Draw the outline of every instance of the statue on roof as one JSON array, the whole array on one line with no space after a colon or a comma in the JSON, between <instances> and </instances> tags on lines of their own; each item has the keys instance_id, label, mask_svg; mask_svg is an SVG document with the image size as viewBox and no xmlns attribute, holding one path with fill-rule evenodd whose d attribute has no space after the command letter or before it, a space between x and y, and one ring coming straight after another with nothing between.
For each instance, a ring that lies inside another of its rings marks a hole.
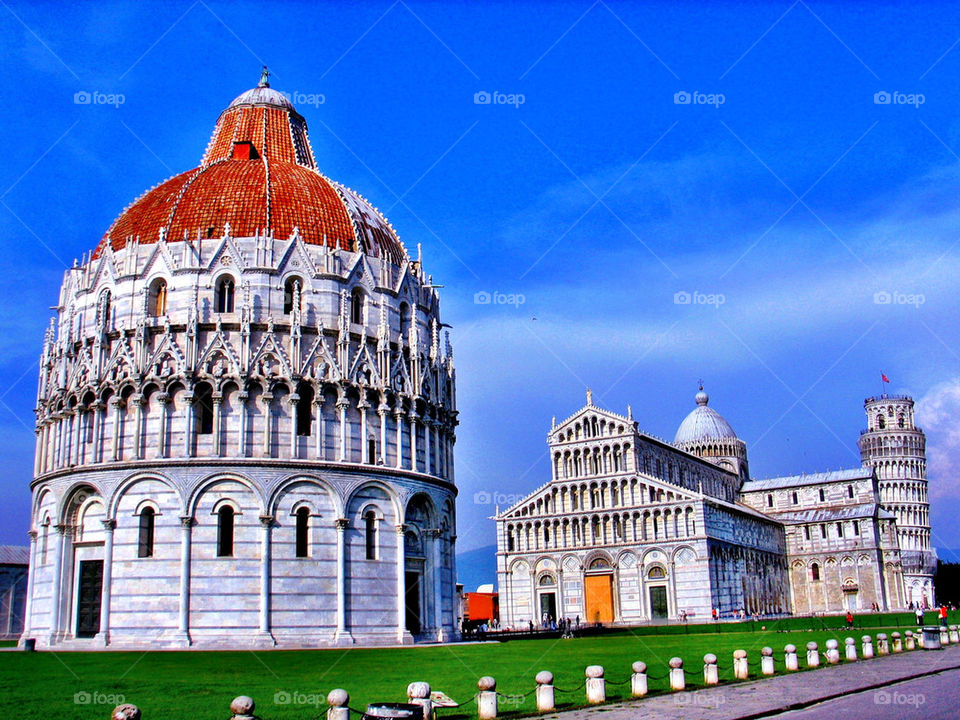
<instances>
[{"instance_id":1,"label":"statue on roof","mask_svg":"<svg viewBox=\"0 0 960 720\"><path fill-rule=\"evenodd\" d=\"M265 64L262 69L261 77L259 82L258 87L270 87L269 81L269 77L270 73L267 66Z\"/></svg>"}]
</instances>

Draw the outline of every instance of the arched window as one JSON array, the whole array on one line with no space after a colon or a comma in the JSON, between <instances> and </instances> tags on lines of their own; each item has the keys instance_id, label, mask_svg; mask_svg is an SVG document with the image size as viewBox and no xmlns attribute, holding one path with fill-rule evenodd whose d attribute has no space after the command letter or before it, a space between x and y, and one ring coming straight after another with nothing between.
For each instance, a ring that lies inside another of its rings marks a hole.
<instances>
[{"instance_id":1,"label":"arched window","mask_svg":"<svg viewBox=\"0 0 960 720\"><path fill-rule=\"evenodd\" d=\"M664 579L666 576L666 571L662 567L658 566L652 566L648 572L648 578L652 580L655 579Z\"/></svg>"},{"instance_id":2,"label":"arched window","mask_svg":"<svg viewBox=\"0 0 960 720\"><path fill-rule=\"evenodd\" d=\"M365 525L365 538L366 560L377 560L377 547L378 533L376 513L372 510L368 510L364 515Z\"/></svg>"},{"instance_id":3,"label":"arched window","mask_svg":"<svg viewBox=\"0 0 960 720\"><path fill-rule=\"evenodd\" d=\"M297 436L310 436L312 433L312 409L314 397L314 390L310 384L301 382L297 390L299 400L297 404Z\"/></svg>"},{"instance_id":4,"label":"arched window","mask_svg":"<svg viewBox=\"0 0 960 720\"><path fill-rule=\"evenodd\" d=\"M232 557L234 548L234 535L235 513L234 509L228 505L223 505L218 512L217 545L217 557Z\"/></svg>"},{"instance_id":5,"label":"arched window","mask_svg":"<svg viewBox=\"0 0 960 720\"><path fill-rule=\"evenodd\" d=\"M363 292L360 288L356 288L352 291L351 298L351 322L354 324L363 324L364 320L364 296Z\"/></svg>"},{"instance_id":6,"label":"arched window","mask_svg":"<svg viewBox=\"0 0 960 720\"><path fill-rule=\"evenodd\" d=\"M168 288L166 280L162 278L159 278L152 283L149 293L149 314L155 317L159 317L167 314L168 306Z\"/></svg>"},{"instance_id":7,"label":"arched window","mask_svg":"<svg viewBox=\"0 0 960 720\"><path fill-rule=\"evenodd\" d=\"M399 305L400 329L400 333L406 342L409 331L411 315L410 311L410 307L405 301Z\"/></svg>"},{"instance_id":8,"label":"arched window","mask_svg":"<svg viewBox=\"0 0 960 720\"><path fill-rule=\"evenodd\" d=\"M309 545L308 541L309 535L309 522L310 512L309 508L304 506L298 509L296 513L296 557L301 558L309 557Z\"/></svg>"},{"instance_id":9,"label":"arched window","mask_svg":"<svg viewBox=\"0 0 960 720\"><path fill-rule=\"evenodd\" d=\"M295 306L300 306L303 283L299 277L291 277L285 282L284 289L284 314L288 314L292 313Z\"/></svg>"},{"instance_id":10,"label":"arched window","mask_svg":"<svg viewBox=\"0 0 960 720\"><path fill-rule=\"evenodd\" d=\"M812 581L820 581L820 566L816 563L811 564L811 575Z\"/></svg>"},{"instance_id":11,"label":"arched window","mask_svg":"<svg viewBox=\"0 0 960 720\"><path fill-rule=\"evenodd\" d=\"M152 507L145 507L140 511L139 521L138 557L143 558L153 557L154 549L155 511Z\"/></svg>"},{"instance_id":12,"label":"arched window","mask_svg":"<svg viewBox=\"0 0 960 720\"><path fill-rule=\"evenodd\" d=\"M109 290L105 289L100 294L98 300L96 317L95 321L98 328L106 328L110 321L111 307L111 294Z\"/></svg>"},{"instance_id":13,"label":"arched window","mask_svg":"<svg viewBox=\"0 0 960 720\"><path fill-rule=\"evenodd\" d=\"M377 443L375 438L369 437L367 443L368 441L367 454L367 462L370 464L377 464L378 457L377 456Z\"/></svg>"},{"instance_id":14,"label":"arched window","mask_svg":"<svg viewBox=\"0 0 960 720\"><path fill-rule=\"evenodd\" d=\"M885 428L885 419L882 414L878 416L878 426L881 430Z\"/></svg>"},{"instance_id":15,"label":"arched window","mask_svg":"<svg viewBox=\"0 0 960 720\"><path fill-rule=\"evenodd\" d=\"M215 295L215 312L220 313L234 313L234 295L235 287L233 278L226 274L217 281Z\"/></svg>"},{"instance_id":16,"label":"arched window","mask_svg":"<svg viewBox=\"0 0 960 720\"><path fill-rule=\"evenodd\" d=\"M206 383L200 383L196 388L194 392L194 401L196 430L197 434L204 435L213 434L213 408L212 389L210 385Z\"/></svg>"}]
</instances>

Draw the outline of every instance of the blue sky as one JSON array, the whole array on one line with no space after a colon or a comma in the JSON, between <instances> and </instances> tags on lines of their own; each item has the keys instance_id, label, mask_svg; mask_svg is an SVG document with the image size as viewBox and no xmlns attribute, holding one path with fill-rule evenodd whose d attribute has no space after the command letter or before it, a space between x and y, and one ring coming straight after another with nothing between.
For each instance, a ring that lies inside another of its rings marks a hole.
<instances>
[{"instance_id":1,"label":"blue sky","mask_svg":"<svg viewBox=\"0 0 960 720\"><path fill-rule=\"evenodd\" d=\"M553 415L561 419L582 406L587 385L601 405L624 413L628 402L643 429L671 440L702 377L716 407L748 443L752 472L759 477L857 465L863 398L880 392L880 371L893 380L887 389L914 395L928 438L935 544L960 548L960 526L953 512L960 468L960 361L957 323L960 172L960 9L951 5L862 3L337 3L31 3L3 0L0 15L7 101L0 108L4 141L0 180L0 446L5 457L0 542L24 543L33 450L32 414L39 347L65 266L94 246L117 214L147 188L198 164L220 110L271 66L273 87L299 96L321 170L364 194L388 215L410 249L421 243L427 268L443 288L444 320L453 324L461 418L456 460L459 489L459 548L466 551L494 542L488 494L511 499L549 478L545 439ZM523 303L477 304L482 292L522 297ZM101 93L89 104L77 104L77 93Z\"/></svg>"}]
</instances>

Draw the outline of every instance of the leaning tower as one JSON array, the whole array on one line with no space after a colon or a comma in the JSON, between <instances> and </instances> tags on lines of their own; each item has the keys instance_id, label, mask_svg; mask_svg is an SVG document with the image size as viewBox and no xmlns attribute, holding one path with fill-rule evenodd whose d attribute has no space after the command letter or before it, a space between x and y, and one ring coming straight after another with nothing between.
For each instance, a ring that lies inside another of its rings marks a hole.
<instances>
[{"instance_id":1,"label":"leaning tower","mask_svg":"<svg viewBox=\"0 0 960 720\"><path fill-rule=\"evenodd\" d=\"M875 468L879 482L880 501L883 508L892 513L896 519L907 601L931 606L934 602L933 578L936 568L936 555L930 544L930 527L925 454L925 435L914 423L914 402L911 397L885 394L865 400L868 428L862 432L858 443L864 466Z\"/></svg>"}]
</instances>

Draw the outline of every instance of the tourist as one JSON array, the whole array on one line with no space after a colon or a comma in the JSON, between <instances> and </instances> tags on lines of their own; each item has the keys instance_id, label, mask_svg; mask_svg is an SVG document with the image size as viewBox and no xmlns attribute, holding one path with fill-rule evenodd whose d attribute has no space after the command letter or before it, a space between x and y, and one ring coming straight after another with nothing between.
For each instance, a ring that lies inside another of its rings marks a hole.
<instances>
[{"instance_id":1,"label":"tourist","mask_svg":"<svg viewBox=\"0 0 960 720\"><path fill-rule=\"evenodd\" d=\"M918 605L916 608L915 613L917 625L922 625L924 621L924 613L922 608Z\"/></svg>"},{"instance_id":2,"label":"tourist","mask_svg":"<svg viewBox=\"0 0 960 720\"><path fill-rule=\"evenodd\" d=\"M945 604L942 604L939 610L940 623L943 628L947 628L947 608Z\"/></svg>"},{"instance_id":3,"label":"tourist","mask_svg":"<svg viewBox=\"0 0 960 720\"><path fill-rule=\"evenodd\" d=\"M852 611L848 610L846 614L846 622L848 628L852 628L854 624L854 617Z\"/></svg>"},{"instance_id":4,"label":"tourist","mask_svg":"<svg viewBox=\"0 0 960 720\"><path fill-rule=\"evenodd\" d=\"M712 610L712 617L715 622L718 621L719 617L719 612L717 607L713 607Z\"/></svg>"}]
</instances>

